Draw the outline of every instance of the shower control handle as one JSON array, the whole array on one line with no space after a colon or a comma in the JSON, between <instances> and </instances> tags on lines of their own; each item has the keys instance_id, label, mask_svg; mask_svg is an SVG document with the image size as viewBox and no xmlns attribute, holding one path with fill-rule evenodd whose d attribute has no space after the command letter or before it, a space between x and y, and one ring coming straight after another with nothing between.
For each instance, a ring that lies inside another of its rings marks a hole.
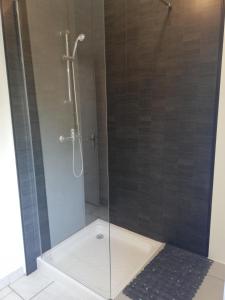
<instances>
[{"instance_id":1,"label":"shower control handle","mask_svg":"<svg viewBox=\"0 0 225 300\"><path fill-rule=\"evenodd\" d=\"M59 137L59 141L62 143L69 141L74 141L75 139L75 130L72 128L70 131L71 135L68 137L61 136Z\"/></svg>"}]
</instances>

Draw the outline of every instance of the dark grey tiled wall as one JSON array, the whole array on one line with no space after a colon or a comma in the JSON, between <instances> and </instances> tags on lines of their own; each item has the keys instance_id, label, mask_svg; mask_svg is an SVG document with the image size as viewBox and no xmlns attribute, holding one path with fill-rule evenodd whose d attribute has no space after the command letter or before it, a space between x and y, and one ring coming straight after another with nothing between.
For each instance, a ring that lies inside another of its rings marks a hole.
<instances>
[{"instance_id":1,"label":"dark grey tiled wall","mask_svg":"<svg viewBox=\"0 0 225 300\"><path fill-rule=\"evenodd\" d=\"M99 171L99 193L100 203L105 206L108 206L109 198L108 166L108 143L107 120L107 111L106 78L106 72L105 49L105 35L104 12L104 0L97 0L99 1L94 1L92 11L94 17L92 23L94 36L93 47L93 55L95 59L95 78L96 100L97 119L98 131L98 149Z\"/></svg>"},{"instance_id":2,"label":"dark grey tiled wall","mask_svg":"<svg viewBox=\"0 0 225 300\"><path fill-rule=\"evenodd\" d=\"M29 35L26 14L26 8L23 0L19 1L20 5L20 10L22 35L27 88L28 100L26 99L25 86L23 75L23 70L21 60L21 55L16 14L15 1L11 0L2 0L1 3L5 46L10 96L14 135L20 196L22 220L27 273L30 273L36 269L36 259L42 252L47 250L50 246L48 215L46 198L41 145L39 123L36 104L32 65L30 53Z\"/></svg>"},{"instance_id":3,"label":"dark grey tiled wall","mask_svg":"<svg viewBox=\"0 0 225 300\"><path fill-rule=\"evenodd\" d=\"M159 0L146 1L140 0L105 0L107 78L109 143L110 207L111 222L158 240L164 241L207 256L211 203L212 174L216 117L217 113L218 92L217 83L220 67L219 54L222 46L220 39L222 28L222 0L192 0L186 1L174 0L171 13Z\"/></svg>"}]
</instances>

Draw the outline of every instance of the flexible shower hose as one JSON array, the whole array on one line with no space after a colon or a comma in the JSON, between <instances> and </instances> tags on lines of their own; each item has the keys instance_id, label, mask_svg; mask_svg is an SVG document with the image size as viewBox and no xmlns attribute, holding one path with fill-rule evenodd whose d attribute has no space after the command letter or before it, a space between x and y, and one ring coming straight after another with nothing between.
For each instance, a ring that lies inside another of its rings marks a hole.
<instances>
[{"instance_id":1,"label":"flexible shower hose","mask_svg":"<svg viewBox=\"0 0 225 300\"><path fill-rule=\"evenodd\" d=\"M75 178L78 178L82 176L83 172L83 155L82 142L82 138L80 128L80 124L78 107L77 92L76 86L75 69L74 61L72 61L72 75L73 79L74 97L73 105L74 107L74 127L78 128L77 129L76 131L74 128L74 135L72 139L73 149L73 174ZM80 156L81 160L81 168L79 172L78 173L75 167L75 144L76 140L78 140Z\"/></svg>"}]
</instances>

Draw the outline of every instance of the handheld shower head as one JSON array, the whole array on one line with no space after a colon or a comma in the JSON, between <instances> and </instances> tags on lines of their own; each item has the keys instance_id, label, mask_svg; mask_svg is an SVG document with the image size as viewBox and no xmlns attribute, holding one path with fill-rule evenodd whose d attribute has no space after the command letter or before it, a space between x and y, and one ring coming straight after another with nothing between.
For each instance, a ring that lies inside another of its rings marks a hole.
<instances>
[{"instance_id":1,"label":"handheld shower head","mask_svg":"<svg viewBox=\"0 0 225 300\"><path fill-rule=\"evenodd\" d=\"M86 34L80 34L78 37L79 41L84 41L86 36L84 35Z\"/></svg>"},{"instance_id":2,"label":"handheld shower head","mask_svg":"<svg viewBox=\"0 0 225 300\"><path fill-rule=\"evenodd\" d=\"M77 50L78 42L81 42L85 40L85 34L79 34L75 41L73 51L72 57L75 57L76 51Z\"/></svg>"}]
</instances>

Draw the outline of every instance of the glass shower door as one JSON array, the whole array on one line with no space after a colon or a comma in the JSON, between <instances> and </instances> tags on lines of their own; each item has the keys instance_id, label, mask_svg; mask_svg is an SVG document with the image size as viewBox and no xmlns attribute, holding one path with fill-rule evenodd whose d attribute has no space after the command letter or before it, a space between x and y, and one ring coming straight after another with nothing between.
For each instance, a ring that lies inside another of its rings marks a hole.
<instances>
[{"instance_id":1,"label":"glass shower door","mask_svg":"<svg viewBox=\"0 0 225 300\"><path fill-rule=\"evenodd\" d=\"M40 126L48 210L48 224L50 232L50 241L51 249L42 255L42 259L46 262L105 298L110 298L110 275L108 201L107 138L106 109L105 41L104 28L104 0L39 0L26 0L34 77L36 99L37 103Z\"/></svg>"}]
</instances>

